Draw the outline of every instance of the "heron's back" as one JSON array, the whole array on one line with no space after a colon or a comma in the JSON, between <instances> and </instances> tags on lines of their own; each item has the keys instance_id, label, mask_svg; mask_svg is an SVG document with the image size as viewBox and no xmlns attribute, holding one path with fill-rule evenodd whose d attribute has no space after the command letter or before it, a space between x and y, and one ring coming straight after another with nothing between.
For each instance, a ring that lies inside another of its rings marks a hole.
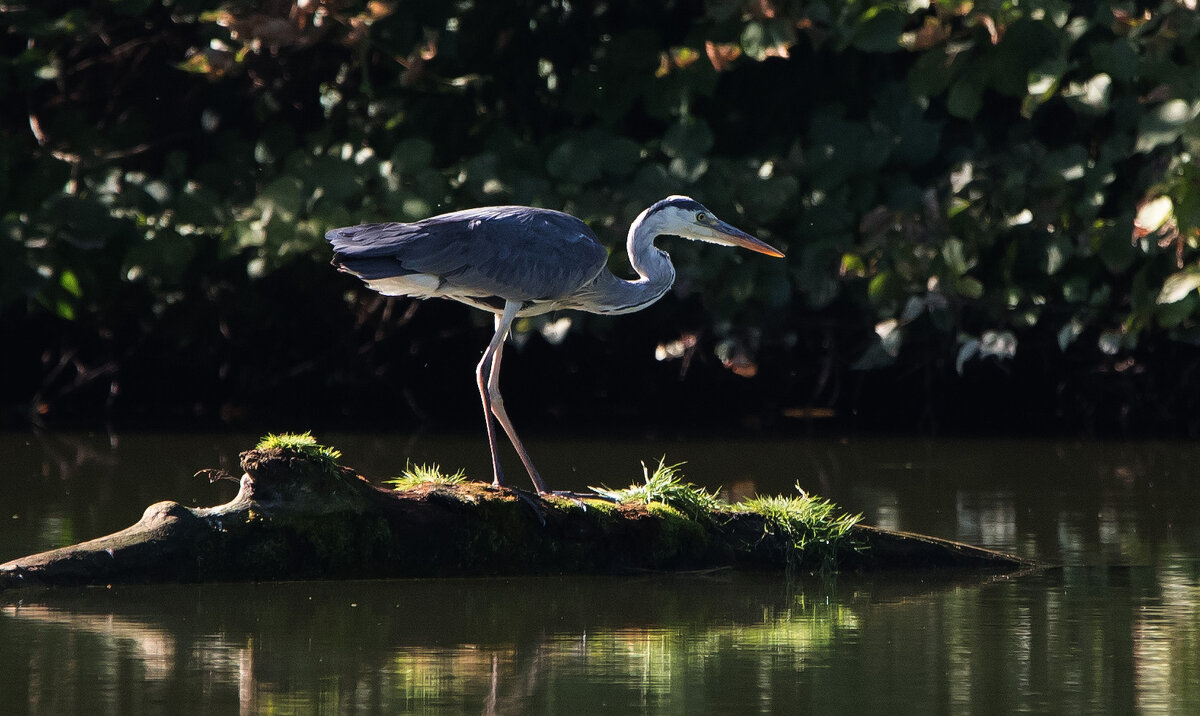
<instances>
[{"instance_id":1,"label":"heron's back","mask_svg":"<svg viewBox=\"0 0 1200 716\"><path fill-rule=\"evenodd\" d=\"M498 310L506 300L549 303L567 297L592 280L605 266L607 253L585 222L562 212L518 206L502 206L459 211L411 223L377 223L332 230L325 235L335 250L333 262L339 269L357 275L374 289L388 295L407 295L423 298L437 296L455 299L489 310Z\"/></svg>"}]
</instances>

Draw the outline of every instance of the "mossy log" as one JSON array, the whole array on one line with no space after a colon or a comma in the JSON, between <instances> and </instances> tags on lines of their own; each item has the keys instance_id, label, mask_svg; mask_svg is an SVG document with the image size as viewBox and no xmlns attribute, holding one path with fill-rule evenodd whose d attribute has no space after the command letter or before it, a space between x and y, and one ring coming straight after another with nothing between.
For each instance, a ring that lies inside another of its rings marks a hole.
<instances>
[{"instance_id":1,"label":"mossy log","mask_svg":"<svg viewBox=\"0 0 1200 716\"><path fill-rule=\"evenodd\" d=\"M796 564L793 549L770 531L760 514L721 511L702 523L663 505L616 504L597 499L542 498L518 490L475 483L448 484L428 483L403 491L380 489L351 470L286 447L242 452L240 490L230 503L210 508L190 508L171 501L151 505L136 524L111 535L0 564L0 589L33 586L160 582L240 581L321 578L362 578L549 573L606 573L697 570L718 568L809 569L819 565ZM1032 566L1020 558L955 542L855 525L853 545L835 556L837 568L845 570L959 568L1009 572Z\"/></svg>"}]
</instances>

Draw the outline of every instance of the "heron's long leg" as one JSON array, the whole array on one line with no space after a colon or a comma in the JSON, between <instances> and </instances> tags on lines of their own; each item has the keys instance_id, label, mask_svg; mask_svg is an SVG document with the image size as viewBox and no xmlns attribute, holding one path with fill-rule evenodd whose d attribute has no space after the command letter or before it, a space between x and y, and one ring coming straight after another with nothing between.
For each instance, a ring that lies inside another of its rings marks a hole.
<instances>
[{"instance_id":1,"label":"heron's long leg","mask_svg":"<svg viewBox=\"0 0 1200 716\"><path fill-rule=\"evenodd\" d=\"M488 384L488 391L490 395L492 411L505 431L527 471L536 489L539 494L548 492L546 486L519 438L513 425L506 412L500 391L499 374L504 346L502 342L497 348L491 368Z\"/></svg>"},{"instance_id":2,"label":"heron's long leg","mask_svg":"<svg viewBox=\"0 0 1200 716\"><path fill-rule=\"evenodd\" d=\"M500 389L499 377L504 341L520 307L520 302L507 301L503 313L496 317L496 331L477 368L477 381L485 414L494 472L494 485L499 486L504 482L492 418L493 414L514 446L538 493L547 492L546 487L519 438L505 409Z\"/></svg>"},{"instance_id":3,"label":"heron's long leg","mask_svg":"<svg viewBox=\"0 0 1200 716\"><path fill-rule=\"evenodd\" d=\"M489 388L490 376L498 370L500 349L519 308L519 304L512 302L506 302L504 312L496 317L496 330L476 369L476 377L484 414L493 468L494 479L493 484L498 487L504 484L503 472L500 461L495 428L493 421L493 403L492 393Z\"/></svg>"}]
</instances>

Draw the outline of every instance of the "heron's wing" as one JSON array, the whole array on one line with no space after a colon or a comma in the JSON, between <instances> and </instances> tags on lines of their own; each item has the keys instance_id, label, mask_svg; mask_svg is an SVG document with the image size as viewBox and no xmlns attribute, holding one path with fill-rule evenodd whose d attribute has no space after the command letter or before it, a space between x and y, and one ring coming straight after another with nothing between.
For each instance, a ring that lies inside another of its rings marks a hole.
<instances>
[{"instance_id":1,"label":"heron's wing","mask_svg":"<svg viewBox=\"0 0 1200 716\"><path fill-rule=\"evenodd\" d=\"M438 279L436 295L495 296L509 300L551 300L569 295L596 276L605 265L607 252L584 222L562 212L524 207L493 207L456 212L413 223L369 224L334 230L325 235L335 249L334 264L368 281L423 274Z\"/></svg>"}]
</instances>

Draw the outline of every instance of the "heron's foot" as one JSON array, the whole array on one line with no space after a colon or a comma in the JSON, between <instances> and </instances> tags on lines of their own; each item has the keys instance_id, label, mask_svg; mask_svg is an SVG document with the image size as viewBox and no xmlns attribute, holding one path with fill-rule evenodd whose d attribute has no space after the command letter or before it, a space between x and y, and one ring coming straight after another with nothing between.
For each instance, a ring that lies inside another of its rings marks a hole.
<instances>
[{"instance_id":1,"label":"heron's foot","mask_svg":"<svg viewBox=\"0 0 1200 716\"><path fill-rule=\"evenodd\" d=\"M517 497L530 507L537 517L541 525L545 527L546 521L546 512L541 502L537 497L528 494L524 491L518 489L513 491Z\"/></svg>"},{"instance_id":2,"label":"heron's foot","mask_svg":"<svg viewBox=\"0 0 1200 716\"><path fill-rule=\"evenodd\" d=\"M571 491L546 491L540 494L543 497L557 497L567 499L578 505L581 509L586 510L587 506L584 500L593 499L605 499L595 494Z\"/></svg>"},{"instance_id":3,"label":"heron's foot","mask_svg":"<svg viewBox=\"0 0 1200 716\"><path fill-rule=\"evenodd\" d=\"M620 501L610 495L598 493L593 490L593 492L587 493L575 493L586 499L601 500L613 503L614 504L620 504Z\"/></svg>"}]
</instances>

